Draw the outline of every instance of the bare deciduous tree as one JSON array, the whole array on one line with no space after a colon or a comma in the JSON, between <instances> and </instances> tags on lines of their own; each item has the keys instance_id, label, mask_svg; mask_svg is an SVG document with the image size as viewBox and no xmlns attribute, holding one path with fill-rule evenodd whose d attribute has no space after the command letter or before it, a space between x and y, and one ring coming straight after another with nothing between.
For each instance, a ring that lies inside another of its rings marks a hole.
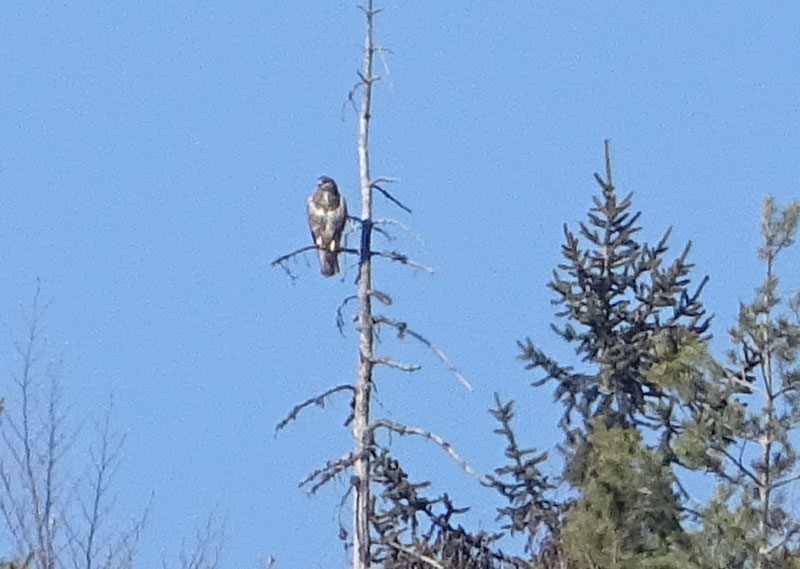
<instances>
[{"instance_id":1,"label":"bare deciduous tree","mask_svg":"<svg viewBox=\"0 0 800 569\"><path fill-rule=\"evenodd\" d=\"M41 303L41 289L38 288L26 317L26 332L22 339L14 343L16 361L11 372L11 384L0 426L0 515L10 538L13 557L32 569L130 569L133 565L139 538L147 516L148 507L122 528L112 521L114 504L113 477L118 467L123 438L113 434L110 406L102 423L97 425L97 439L90 447L88 461L77 456L80 429L68 421L68 410L63 403L59 364L48 358L46 337L43 330L42 317L46 309Z\"/></svg>"},{"instance_id":2,"label":"bare deciduous tree","mask_svg":"<svg viewBox=\"0 0 800 569\"><path fill-rule=\"evenodd\" d=\"M225 532L225 521L212 512L208 516L204 525L196 528L193 539L188 542L184 538L179 551L177 561L177 569L218 569ZM167 569L172 566L165 558L162 562L163 569Z\"/></svg>"}]
</instances>

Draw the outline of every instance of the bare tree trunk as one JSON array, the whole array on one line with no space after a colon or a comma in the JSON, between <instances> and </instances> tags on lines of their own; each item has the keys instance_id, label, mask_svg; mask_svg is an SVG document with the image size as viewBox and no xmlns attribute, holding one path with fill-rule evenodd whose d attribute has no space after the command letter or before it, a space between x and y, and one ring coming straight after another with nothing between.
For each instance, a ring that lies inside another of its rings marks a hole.
<instances>
[{"instance_id":1,"label":"bare tree trunk","mask_svg":"<svg viewBox=\"0 0 800 569\"><path fill-rule=\"evenodd\" d=\"M361 198L361 235L358 292L359 310L358 320L360 337L359 346L360 360L355 388L353 430L355 453L353 482L354 486L353 569L368 569L371 561L369 526L370 502L370 462L371 432L369 428L372 375L374 363L374 326L371 303L371 242L372 220L372 184L369 165L369 133L373 76L373 58L375 50L373 38L373 19L375 14L372 0L368 0L366 10L366 28L362 77L362 95L359 119L358 151Z\"/></svg>"}]
</instances>

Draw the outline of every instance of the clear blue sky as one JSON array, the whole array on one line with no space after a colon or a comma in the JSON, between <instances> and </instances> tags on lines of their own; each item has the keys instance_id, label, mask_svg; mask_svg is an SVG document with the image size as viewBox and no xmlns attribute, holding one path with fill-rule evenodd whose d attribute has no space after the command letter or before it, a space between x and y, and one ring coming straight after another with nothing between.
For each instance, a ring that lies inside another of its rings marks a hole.
<instances>
[{"instance_id":1,"label":"clear blue sky","mask_svg":"<svg viewBox=\"0 0 800 569\"><path fill-rule=\"evenodd\" d=\"M356 118L345 104L360 64L363 22L355 2L23 2L5 2L0 27L0 316L3 327L3 369L10 368L11 338L20 333L20 308L30 300L39 276L51 305L46 318L52 357L62 359L68 400L76 417L100 412L113 391L117 427L128 436L118 482L120 516L129 516L155 491L154 509L141 546L141 567L154 567L214 507L228 516L223 567L262 567L270 554L282 569L346 567L349 561L336 537L337 500L345 485L337 482L313 499L295 488L299 478L349 448L346 397L308 414L276 438L273 427L296 402L354 376L357 360L355 333L340 337L335 326L335 307L354 290L352 264L341 279L322 279L313 256L293 267L301 278L294 283L268 262L309 242L304 203L319 174L331 175L357 210ZM415 213L407 216L377 197L378 216L400 217L425 239L424 247L403 236L394 244L437 270L434 276L379 262L375 284L395 297L389 314L407 320L441 346L477 388L470 395L426 351L384 337L380 348L387 356L424 365L416 375L380 372L375 413L437 430L483 472L500 465L503 450L487 411L493 391L517 400L524 443L552 449L558 412L547 392L531 390L514 342L528 335L557 355L566 353L547 328L552 314L546 282L559 257L562 223L582 220L597 188L591 174L602 167L602 139L610 137L618 187L633 191L648 241L672 224L675 251L691 238L697 277L712 275L705 299L715 319L715 349L722 350L739 301L749 299L760 278L755 254L760 196L771 191L782 203L797 195L800 178L800 9L796 3L579 3L384 0L376 36L391 52L379 66L388 76L375 93L373 173L402 179L394 191ZM396 450L419 477L435 476L459 504L473 504L475 524L492 529L496 501L425 441L401 441ZM785 273L798 275L798 253L784 258Z\"/></svg>"}]
</instances>

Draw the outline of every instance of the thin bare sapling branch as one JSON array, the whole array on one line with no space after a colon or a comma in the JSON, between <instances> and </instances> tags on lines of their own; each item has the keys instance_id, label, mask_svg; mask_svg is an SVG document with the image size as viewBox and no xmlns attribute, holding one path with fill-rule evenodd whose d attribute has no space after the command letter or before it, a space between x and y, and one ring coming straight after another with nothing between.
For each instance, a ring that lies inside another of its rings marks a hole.
<instances>
[{"instance_id":1,"label":"thin bare sapling branch","mask_svg":"<svg viewBox=\"0 0 800 569\"><path fill-rule=\"evenodd\" d=\"M2 474L2 489L0 493L0 512L16 545L18 557L35 551L34 563L37 568L46 569L54 564L58 548L59 528L55 523L61 519L65 495L60 466L61 461L71 442L65 432L60 390L58 362L50 362L45 359L46 342L40 321L46 307L40 304L41 284L39 283L35 292L31 308L25 316L26 332L22 340L13 342L18 364L12 375L16 396L4 418L1 431L0 470Z\"/></svg>"},{"instance_id":2,"label":"thin bare sapling branch","mask_svg":"<svg viewBox=\"0 0 800 569\"><path fill-rule=\"evenodd\" d=\"M111 529L113 508L118 497L113 494L113 479L120 466L121 453L126 436L114 434L112 429L113 397L109 403L103 422L94 424L98 439L89 449L90 462L87 475L76 486L75 508L79 511L70 519L66 519L65 523L72 566L76 569L132 569L139 540L147 519L153 498L151 494L150 502L128 528L117 532Z\"/></svg>"},{"instance_id":3,"label":"thin bare sapling branch","mask_svg":"<svg viewBox=\"0 0 800 569\"><path fill-rule=\"evenodd\" d=\"M63 404L58 361L51 360L47 353L47 341L42 324L43 308L39 299L41 290L37 288L32 307L26 317L25 337L14 344L17 360L16 367L11 373L14 390L13 398L0 426L0 521L16 548L18 560L33 551L32 569L52 569L72 566L76 569L131 569L138 541L149 508L126 530L117 531L114 516L113 476L118 467L122 438L111 433L111 405L107 410L104 420L97 424L96 438L88 441L88 451L79 455L90 457L84 466L74 464L72 447L83 443L79 428L71 428L70 409Z\"/></svg>"},{"instance_id":4,"label":"thin bare sapling branch","mask_svg":"<svg viewBox=\"0 0 800 569\"><path fill-rule=\"evenodd\" d=\"M225 535L225 519L220 520L215 512L211 512L208 517L204 526L197 528L194 533L194 537L190 546L185 538L182 541L177 560L177 569L218 569L220 562L220 558ZM169 569L173 566L168 564L166 559L162 557L162 569Z\"/></svg>"}]
</instances>

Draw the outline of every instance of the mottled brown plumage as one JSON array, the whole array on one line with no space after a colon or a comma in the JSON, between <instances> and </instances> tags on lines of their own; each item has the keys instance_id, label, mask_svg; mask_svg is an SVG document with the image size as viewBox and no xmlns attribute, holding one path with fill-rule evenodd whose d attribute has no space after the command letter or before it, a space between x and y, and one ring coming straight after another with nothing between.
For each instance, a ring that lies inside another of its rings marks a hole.
<instances>
[{"instance_id":1,"label":"mottled brown plumage","mask_svg":"<svg viewBox=\"0 0 800 569\"><path fill-rule=\"evenodd\" d=\"M345 199L339 193L336 183L330 177L322 176L317 180L317 187L308 200L307 205L308 221L314 243L318 250L321 272L326 277L334 276L339 272L338 255L341 244L341 238L347 219L347 211Z\"/></svg>"}]
</instances>

